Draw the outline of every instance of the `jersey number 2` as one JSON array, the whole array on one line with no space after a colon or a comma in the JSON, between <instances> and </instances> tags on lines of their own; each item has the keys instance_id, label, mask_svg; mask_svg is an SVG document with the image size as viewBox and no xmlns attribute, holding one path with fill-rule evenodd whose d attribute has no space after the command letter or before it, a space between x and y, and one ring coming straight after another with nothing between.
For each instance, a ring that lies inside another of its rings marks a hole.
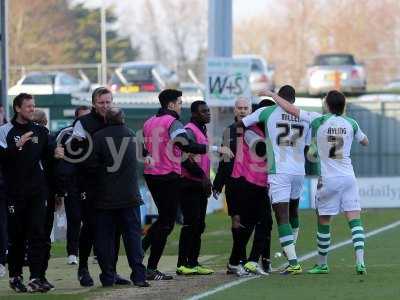
<instances>
[{"instance_id":1,"label":"jersey number 2","mask_svg":"<svg viewBox=\"0 0 400 300\"><path fill-rule=\"evenodd\" d=\"M343 157L343 148L344 142L343 137L330 135L330 136L326 137L328 138L328 143L332 144L332 145L329 151L329 158L334 159L342 159Z\"/></svg>"}]
</instances>

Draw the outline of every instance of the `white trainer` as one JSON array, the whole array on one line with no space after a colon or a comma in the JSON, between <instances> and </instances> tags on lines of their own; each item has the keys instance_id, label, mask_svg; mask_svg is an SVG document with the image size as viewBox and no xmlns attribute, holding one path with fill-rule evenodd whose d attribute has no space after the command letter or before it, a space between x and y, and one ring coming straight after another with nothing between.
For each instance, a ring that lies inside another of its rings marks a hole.
<instances>
[{"instance_id":1,"label":"white trainer","mask_svg":"<svg viewBox=\"0 0 400 300\"><path fill-rule=\"evenodd\" d=\"M264 271L263 267L261 266L259 266L261 265L257 263L255 274L259 275L266 276L270 275L270 273Z\"/></svg>"},{"instance_id":2,"label":"white trainer","mask_svg":"<svg viewBox=\"0 0 400 300\"><path fill-rule=\"evenodd\" d=\"M246 271L253 274L257 275L268 276L269 274L263 270L263 268L258 264L260 263L249 261L251 262L247 262L244 266L245 271Z\"/></svg>"},{"instance_id":3,"label":"white trainer","mask_svg":"<svg viewBox=\"0 0 400 300\"><path fill-rule=\"evenodd\" d=\"M227 267L227 274L235 274L239 277L247 276L252 275L244 269L243 265L240 264L235 266L235 265L228 264Z\"/></svg>"},{"instance_id":4,"label":"white trainer","mask_svg":"<svg viewBox=\"0 0 400 300\"><path fill-rule=\"evenodd\" d=\"M4 277L6 274L6 267L2 264L0 264L0 278Z\"/></svg>"},{"instance_id":5,"label":"white trainer","mask_svg":"<svg viewBox=\"0 0 400 300\"><path fill-rule=\"evenodd\" d=\"M77 256L73 255L69 255L67 260L67 264L70 265L77 265L78 263Z\"/></svg>"}]
</instances>

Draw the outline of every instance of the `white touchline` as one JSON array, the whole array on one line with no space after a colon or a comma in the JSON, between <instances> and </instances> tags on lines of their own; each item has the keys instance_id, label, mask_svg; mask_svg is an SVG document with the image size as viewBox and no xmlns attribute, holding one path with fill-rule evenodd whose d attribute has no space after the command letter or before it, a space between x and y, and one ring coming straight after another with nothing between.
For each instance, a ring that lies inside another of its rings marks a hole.
<instances>
[{"instance_id":1,"label":"white touchline","mask_svg":"<svg viewBox=\"0 0 400 300\"><path fill-rule=\"evenodd\" d=\"M241 278L215 288L203 293L187 298L187 300L195 300L202 299L237 285L241 284L250 280L260 278L260 276L253 276L251 277ZM365 234L365 238L367 238L379 234L383 232L394 228L400 225L400 220L380 228L371 231ZM349 239L331 246L328 251L332 251L352 243L352 239ZM302 256L297 260L300 262L305 261L318 255L318 251L314 251Z\"/></svg>"}]
</instances>

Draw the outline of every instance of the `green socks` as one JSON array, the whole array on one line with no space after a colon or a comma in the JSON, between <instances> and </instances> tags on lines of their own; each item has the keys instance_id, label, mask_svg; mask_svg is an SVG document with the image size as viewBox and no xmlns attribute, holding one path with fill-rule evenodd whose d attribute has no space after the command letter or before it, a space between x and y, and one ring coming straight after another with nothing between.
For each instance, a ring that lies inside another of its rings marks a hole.
<instances>
[{"instance_id":1,"label":"green socks","mask_svg":"<svg viewBox=\"0 0 400 300\"><path fill-rule=\"evenodd\" d=\"M326 265L327 263L327 257L331 241L330 226L331 225L328 225L318 224L317 237L318 258L318 264L321 265Z\"/></svg>"},{"instance_id":2,"label":"green socks","mask_svg":"<svg viewBox=\"0 0 400 300\"><path fill-rule=\"evenodd\" d=\"M349 226L351 230L352 236L353 245L355 250L356 259L356 263L364 265L364 242L365 238L364 231L361 220L359 219L354 219L349 222Z\"/></svg>"}]
</instances>

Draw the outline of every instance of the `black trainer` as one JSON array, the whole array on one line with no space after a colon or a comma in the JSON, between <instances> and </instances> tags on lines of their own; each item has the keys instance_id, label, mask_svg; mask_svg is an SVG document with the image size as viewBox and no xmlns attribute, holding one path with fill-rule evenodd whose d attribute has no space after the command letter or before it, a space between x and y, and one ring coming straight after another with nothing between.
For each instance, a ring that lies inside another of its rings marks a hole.
<instances>
[{"instance_id":1,"label":"black trainer","mask_svg":"<svg viewBox=\"0 0 400 300\"><path fill-rule=\"evenodd\" d=\"M150 284L146 281L142 281L138 282L133 282L134 285L141 288L146 287L150 287Z\"/></svg>"},{"instance_id":2,"label":"black trainer","mask_svg":"<svg viewBox=\"0 0 400 300\"><path fill-rule=\"evenodd\" d=\"M41 279L37 278L30 279L27 285L27 289L29 293L45 293L49 291L49 289L42 283Z\"/></svg>"},{"instance_id":3,"label":"black trainer","mask_svg":"<svg viewBox=\"0 0 400 300\"><path fill-rule=\"evenodd\" d=\"M149 268L146 272L146 279L149 280L171 280L174 278L170 275L168 275L161 272L157 270L149 270Z\"/></svg>"},{"instance_id":4,"label":"black trainer","mask_svg":"<svg viewBox=\"0 0 400 300\"><path fill-rule=\"evenodd\" d=\"M25 293L27 292L27 288L26 287L23 283L23 279L22 276L18 276L11 278L9 281L10 288L14 290L15 292L20 293Z\"/></svg>"},{"instance_id":5,"label":"black trainer","mask_svg":"<svg viewBox=\"0 0 400 300\"><path fill-rule=\"evenodd\" d=\"M85 269L79 269L78 272L78 279L80 283L81 286L86 287L90 287L94 285L94 282L88 270L89 269L83 268Z\"/></svg>"},{"instance_id":6,"label":"black trainer","mask_svg":"<svg viewBox=\"0 0 400 300\"><path fill-rule=\"evenodd\" d=\"M55 286L51 283L44 277L40 279L42 280L41 281L43 285L44 286L50 291L51 291L55 290Z\"/></svg>"},{"instance_id":7,"label":"black trainer","mask_svg":"<svg viewBox=\"0 0 400 300\"><path fill-rule=\"evenodd\" d=\"M131 285L131 281L127 279L124 278L118 274L116 274L115 277L115 282L113 282L117 285Z\"/></svg>"}]
</instances>

